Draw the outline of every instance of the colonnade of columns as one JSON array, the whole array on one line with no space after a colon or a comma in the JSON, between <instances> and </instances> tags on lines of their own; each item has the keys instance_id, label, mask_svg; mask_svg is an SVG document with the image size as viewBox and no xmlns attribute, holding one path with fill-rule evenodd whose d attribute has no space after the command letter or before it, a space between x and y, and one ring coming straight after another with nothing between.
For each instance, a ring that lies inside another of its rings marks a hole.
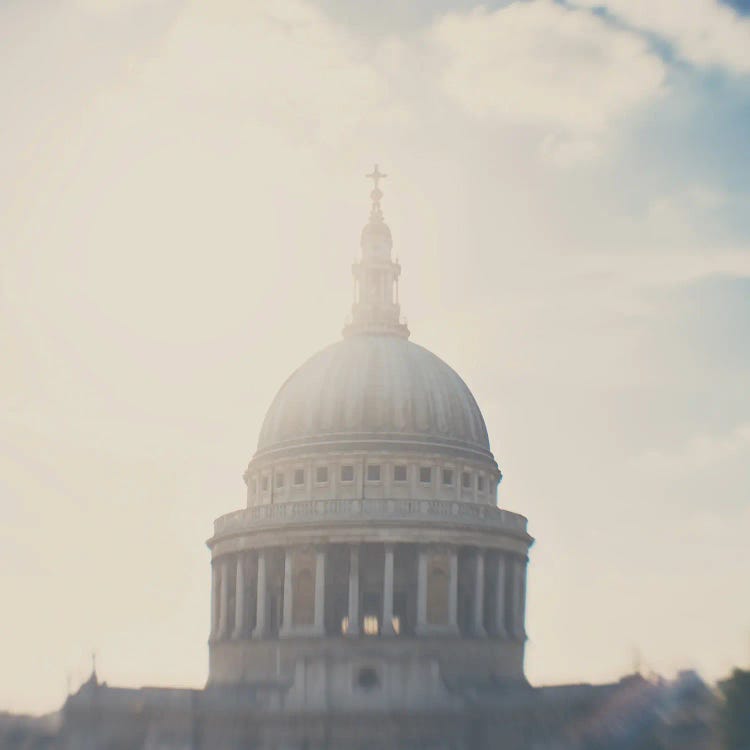
<instances>
[{"instance_id":1,"label":"colonnade of columns","mask_svg":"<svg viewBox=\"0 0 750 750\"><path fill-rule=\"evenodd\" d=\"M452 635L525 639L526 557L486 549L435 545L365 544L310 547L268 548L222 556L213 561L211 640L281 637L312 637L338 634L343 636Z\"/></svg>"}]
</instances>

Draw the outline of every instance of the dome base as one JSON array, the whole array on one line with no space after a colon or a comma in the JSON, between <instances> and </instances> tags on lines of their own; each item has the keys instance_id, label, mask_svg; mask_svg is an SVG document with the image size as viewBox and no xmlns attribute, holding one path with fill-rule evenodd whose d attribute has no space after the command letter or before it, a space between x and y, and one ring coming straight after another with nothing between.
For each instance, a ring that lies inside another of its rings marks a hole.
<instances>
[{"instance_id":1,"label":"dome base","mask_svg":"<svg viewBox=\"0 0 750 750\"><path fill-rule=\"evenodd\" d=\"M210 645L210 668L209 685L238 685L278 683L286 688L285 709L292 710L298 708L336 710L413 710L457 706L454 690L500 683L525 683L523 672L523 645L517 642L449 637L376 639L361 636L355 639L301 639L289 641L229 642Z\"/></svg>"}]
</instances>

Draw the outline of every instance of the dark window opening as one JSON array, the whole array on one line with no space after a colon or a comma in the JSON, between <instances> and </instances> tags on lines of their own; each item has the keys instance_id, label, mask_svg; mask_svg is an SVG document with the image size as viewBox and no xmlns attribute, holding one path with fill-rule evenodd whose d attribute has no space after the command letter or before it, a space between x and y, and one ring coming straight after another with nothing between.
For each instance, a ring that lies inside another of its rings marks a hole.
<instances>
[{"instance_id":1,"label":"dark window opening","mask_svg":"<svg viewBox=\"0 0 750 750\"><path fill-rule=\"evenodd\" d=\"M377 687L379 683L377 672L373 667L362 667L357 674L357 686L362 689L369 690Z\"/></svg>"},{"instance_id":2,"label":"dark window opening","mask_svg":"<svg viewBox=\"0 0 750 750\"><path fill-rule=\"evenodd\" d=\"M407 479L407 467L404 465L398 465L394 467L394 481L399 482L405 482Z\"/></svg>"}]
</instances>

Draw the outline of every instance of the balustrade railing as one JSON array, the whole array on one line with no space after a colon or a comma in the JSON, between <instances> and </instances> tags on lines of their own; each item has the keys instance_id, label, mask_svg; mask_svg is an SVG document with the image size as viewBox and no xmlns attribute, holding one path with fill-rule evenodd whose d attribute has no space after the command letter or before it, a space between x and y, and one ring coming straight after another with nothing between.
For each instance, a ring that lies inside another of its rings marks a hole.
<instances>
[{"instance_id":1,"label":"balustrade railing","mask_svg":"<svg viewBox=\"0 0 750 750\"><path fill-rule=\"evenodd\" d=\"M365 520L376 520L407 523L420 521L507 529L519 532L526 532L527 521L524 516L492 506L466 502L446 500L386 499L357 499L351 500L327 499L323 500L307 500L254 506L223 515L214 521L214 534L221 535L238 531L276 525L280 523L305 524L317 524L322 521L331 522Z\"/></svg>"}]
</instances>

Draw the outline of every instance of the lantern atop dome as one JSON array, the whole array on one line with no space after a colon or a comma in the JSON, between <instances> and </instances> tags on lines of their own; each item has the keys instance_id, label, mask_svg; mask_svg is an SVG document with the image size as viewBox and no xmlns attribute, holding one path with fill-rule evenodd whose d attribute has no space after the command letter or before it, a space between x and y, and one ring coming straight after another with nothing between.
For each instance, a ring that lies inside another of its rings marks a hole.
<instances>
[{"instance_id":1,"label":"lantern atop dome","mask_svg":"<svg viewBox=\"0 0 750 750\"><path fill-rule=\"evenodd\" d=\"M344 336L367 333L388 334L406 338L410 337L408 327L401 321L398 294L398 281L401 271L400 263L391 260L392 238L390 229L384 220L381 202L383 195L379 185L381 180L388 176L380 172L377 163L372 172L365 176L374 182L370 195L372 203L369 219L361 233L361 260L352 266L355 285L355 293L351 319L344 329Z\"/></svg>"}]
</instances>

